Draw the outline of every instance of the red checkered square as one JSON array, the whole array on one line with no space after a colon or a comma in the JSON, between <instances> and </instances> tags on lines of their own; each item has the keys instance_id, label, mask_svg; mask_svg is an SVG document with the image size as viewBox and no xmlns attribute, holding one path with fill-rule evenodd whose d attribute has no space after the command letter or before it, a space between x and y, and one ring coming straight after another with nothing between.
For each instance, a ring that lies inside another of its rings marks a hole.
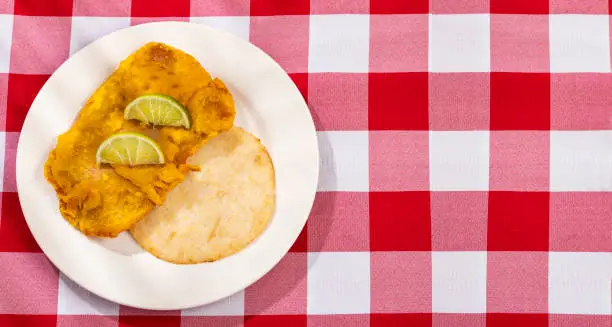
<instances>
[{"instance_id":1,"label":"red checkered square","mask_svg":"<svg viewBox=\"0 0 612 327\"><path fill-rule=\"evenodd\" d=\"M369 128L372 130L428 130L428 74L424 72L414 72L410 73L369 73Z\"/></svg>"},{"instance_id":2,"label":"red checkered square","mask_svg":"<svg viewBox=\"0 0 612 327\"><path fill-rule=\"evenodd\" d=\"M9 1L4 1L0 2L0 14L13 14L14 12L14 1Z\"/></svg>"},{"instance_id":3,"label":"red checkered square","mask_svg":"<svg viewBox=\"0 0 612 327\"><path fill-rule=\"evenodd\" d=\"M582 252L612 252L612 238L609 233L612 229L612 193L608 192L555 192L550 194L550 250L555 251Z\"/></svg>"},{"instance_id":4,"label":"red checkered square","mask_svg":"<svg viewBox=\"0 0 612 327\"><path fill-rule=\"evenodd\" d=\"M496 14L549 14L549 0L489 0L491 1L490 5L491 13Z\"/></svg>"},{"instance_id":5,"label":"red checkered square","mask_svg":"<svg viewBox=\"0 0 612 327\"><path fill-rule=\"evenodd\" d=\"M448 192L431 192L431 214L432 236L432 250L437 251L486 251L487 247L487 226L488 192Z\"/></svg>"},{"instance_id":6,"label":"red checkered square","mask_svg":"<svg viewBox=\"0 0 612 327\"><path fill-rule=\"evenodd\" d=\"M484 314L450 313L434 313L432 317L432 327L486 327L486 315Z\"/></svg>"},{"instance_id":7,"label":"red checkered square","mask_svg":"<svg viewBox=\"0 0 612 327\"><path fill-rule=\"evenodd\" d=\"M171 6L166 0L131 0L131 16L136 17L190 17L190 0L173 0Z\"/></svg>"},{"instance_id":8,"label":"red checkered square","mask_svg":"<svg viewBox=\"0 0 612 327\"><path fill-rule=\"evenodd\" d=\"M0 131L6 131L6 123L7 103L8 93L9 74L4 74L0 73Z\"/></svg>"},{"instance_id":9,"label":"red checkered square","mask_svg":"<svg viewBox=\"0 0 612 327\"><path fill-rule=\"evenodd\" d=\"M290 77L302 95L305 100L308 101L309 83L309 74L307 73L293 73L288 75L290 76Z\"/></svg>"},{"instance_id":10,"label":"red checkered square","mask_svg":"<svg viewBox=\"0 0 612 327\"><path fill-rule=\"evenodd\" d=\"M369 225L368 194L365 192L321 192L316 195L314 204L308 222L308 248L310 252L322 252L341 251L345 252L356 251L369 251Z\"/></svg>"},{"instance_id":11,"label":"red checkered square","mask_svg":"<svg viewBox=\"0 0 612 327\"><path fill-rule=\"evenodd\" d=\"M233 316L198 316L196 317L182 317L181 322L181 327L206 327L210 326L219 327L244 327L244 317L240 316L237 317Z\"/></svg>"},{"instance_id":12,"label":"red checkered square","mask_svg":"<svg viewBox=\"0 0 612 327\"><path fill-rule=\"evenodd\" d=\"M520 72L546 72L550 71L549 41L549 31L548 16L536 15L491 15L491 71Z\"/></svg>"},{"instance_id":13,"label":"red checkered square","mask_svg":"<svg viewBox=\"0 0 612 327\"><path fill-rule=\"evenodd\" d=\"M250 0L226 0L222 1L214 0L191 0L191 16L248 16L250 12Z\"/></svg>"},{"instance_id":14,"label":"red checkered square","mask_svg":"<svg viewBox=\"0 0 612 327\"><path fill-rule=\"evenodd\" d=\"M289 73L302 72L308 72L309 16L275 16L273 17L251 17L250 28L250 41L265 51L273 58Z\"/></svg>"},{"instance_id":15,"label":"red checkered square","mask_svg":"<svg viewBox=\"0 0 612 327\"><path fill-rule=\"evenodd\" d=\"M6 120L6 130L9 131L17 132L21 131L22 126L28 111L33 101L40 89L48 79L50 75L33 75L9 74L8 85L8 90Z\"/></svg>"},{"instance_id":16,"label":"red checkered square","mask_svg":"<svg viewBox=\"0 0 612 327\"><path fill-rule=\"evenodd\" d=\"M334 1L322 0L310 0L310 10L311 14L369 14L370 0L338 0Z\"/></svg>"},{"instance_id":17,"label":"red checkered square","mask_svg":"<svg viewBox=\"0 0 612 327\"><path fill-rule=\"evenodd\" d=\"M500 313L487 313L486 318L486 327L514 327L518 326L541 327L548 327L548 314L522 314Z\"/></svg>"},{"instance_id":18,"label":"red checkered square","mask_svg":"<svg viewBox=\"0 0 612 327\"><path fill-rule=\"evenodd\" d=\"M371 313L406 313L431 312L432 286L431 255L426 252L407 252L398 251L394 252L371 252Z\"/></svg>"},{"instance_id":19,"label":"red checkered square","mask_svg":"<svg viewBox=\"0 0 612 327\"><path fill-rule=\"evenodd\" d=\"M370 319L369 315L351 314L344 314L340 315L308 315L308 327L325 327L340 326L363 327L370 327Z\"/></svg>"},{"instance_id":20,"label":"red checkered square","mask_svg":"<svg viewBox=\"0 0 612 327\"><path fill-rule=\"evenodd\" d=\"M9 192L3 192L2 197L0 227L0 252L42 252L32 235L27 225L21 209L17 193Z\"/></svg>"},{"instance_id":21,"label":"red checkered square","mask_svg":"<svg viewBox=\"0 0 612 327\"><path fill-rule=\"evenodd\" d=\"M0 326L7 327L35 326L38 327L56 327L56 323L57 317L54 315L43 315L34 313L30 315L8 314L0 314Z\"/></svg>"},{"instance_id":22,"label":"red checkered square","mask_svg":"<svg viewBox=\"0 0 612 327\"><path fill-rule=\"evenodd\" d=\"M369 67L371 72L394 72L427 71L428 63L428 26L429 22L428 15L424 14L420 15L374 15L370 17L370 51L369 53L370 63Z\"/></svg>"},{"instance_id":23,"label":"red checkered square","mask_svg":"<svg viewBox=\"0 0 612 327\"><path fill-rule=\"evenodd\" d=\"M189 17L132 17L130 21L130 25L133 26L149 23L156 22L177 21L189 22Z\"/></svg>"},{"instance_id":24,"label":"red checkered square","mask_svg":"<svg viewBox=\"0 0 612 327\"><path fill-rule=\"evenodd\" d=\"M549 327L576 327L580 326L595 327L607 327L612 326L612 315L589 315L567 314L549 314Z\"/></svg>"},{"instance_id":25,"label":"red checkered square","mask_svg":"<svg viewBox=\"0 0 612 327\"><path fill-rule=\"evenodd\" d=\"M430 73L429 78L429 128L432 130L488 130L490 125L490 80L489 73Z\"/></svg>"},{"instance_id":26,"label":"red checkered square","mask_svg":"<svg viewBox=\"0 0 612 327\"><path fill-rule=\"evenodd\" d=\"M314 119L317 130L367 130L368 126L368 74L340 73L310 73L308 77L308 103Z\"/></svg>"},{"instance_id":27,"label":"red checkered square","mask_svg":"<svg viewBox=\"0 0 612 327\"><path fill-rule=\"evenodd\" d=\"M307 327L307 315L262 315L260 316L249 316L245 317L245 322L244 327L285 327L289 326L294 327Z\"/></svg>"},{"instance_id":28,"label":"red checkered square","mask_svg":"<svg viewBox=\"0 0 612 327\"><path fill-rule=\"evenodd\" d=\"M71 17L43 17L21 16L14 16L13 35L11 52L10 67L11 73L24 74L50 74L64 62L69 56L71 25Z\"/></svg>"},{"instance_id":29,"label":"red checkered square","mask_svg":"<svg viewBox=\"0 0 612 327\"><path fill-rule=\"evenodd\" d=\"M370 327L404 327L408 326L413 327L431 327L432 315L429 313L396 313L392 314L372 314L370 318L371 322Z\"/></svg>"},{"instance_id":30,"label":"red checkered square","mask_svg":"<svg viewBox=\"0 0 612 327\"><path fill-rule=\"evenodd\" d=\"M550 74L540 73L491 73L491 130L550 130Z\"/></svg>"},{"instance_id":31,"label":"red checkered square","mask_svg":"<svg viewBox=\"0 0 612 327\"><path fill-rule=\"evenodd\" d=\"M265 0L250 0L250 14L253 16L264 16L287 15L310 15L310 0L297 0L287 1Z\"/></svg>"},{"instance_id":32,"label":"red checkered square","mask_svg":"<svg viewBox=\"0 0 612 327\"><path fill-rule=\"evenodd\" d=\"M181 316L119 316L119 327L181 327Z\"/></svg>"},{"instance_id":33,"label":"red checkered square","mask_svg":"<svg viewBox=\"0 0 612 327\"><path fill-rule=\"evenodd\" d=\"M72 16L73 0L56 0L52 1L38 0L15 0L14 7L14 11L15 15L32 16ZM9 0L8 2L13 2Z\"/></svg>"},{"instance_id":34,"label":"red checkered square","mask_svg":"<svg viewBox=\"0 0 612 327\"><path fill-rule=\"evenodd\" d=\"M412 0L408 1L388 0L370 0L370 13L373 14L425 14L429 13L429 0Z\"/></svg>"},{"instance_id":35,"label":"red checkered square","mask_svg":"<svg viewBox=\"0 0 612 327\"><path fill-rule=\"evenodd\" d=\"M0 253L0 290L2 290L2 299L0 302L0 314L11 314L20 315L24 314L39 315L55 315L57 311L58 285L59 276L57 271L43 254L25 253ZM16 325L18 326L38 326L38 325L25 325ZM6 326L1 323L0 326Z\"/></svg>"},{"instance_id":36,"label":"red checkered square","mask_svg":"<svg viewBox=\"0 0 612 327\"><path fill-rule=\"evenodd\" d=\"M487 258L487 311L491 312L522 313L544 313L548 311L548 254L544 252L489 252Z\"/></svg>"},{"instance_id":37,"label":"red checkered square","mask_svg":"<svg viewBox=\"0 0 612 327\"><path fill-rule=\"evenodd\" d=\"M308 230L307 226L304 226L298 237L292 246L289 251L292 252L307 252L308 250ZM314 209L314 204L313 206L313 211Z\"/></svg>"},{"instance_id":38,"label":"red checkered square","mask_svg":"<svg viewBox=\"0 0 612 327\"><path fill-rule=\"evenodd\" d=\"M370 132L369 137L369 151L370 165L369 169L370 185L370 190L375 191L429 190L429 141L427 132L403 131L381 131L379 132Z\"/></svg>"},{"instance_id":39,"label":"red checkered square","mask_svg":"<svg viewBox=\"0 0 612 327\"><path fill-rule=\"evenodd\" d=\"M75 16L119 17L126 17L130 16L131 9L131 0L105 0L103 3L98 0L74 0L74 6L73 10Z\"/></svg>"},{"instance_id":40,"label":"red checkered square","mask_svg":"<svg viewBox=\"0 0 612 327\"><path fill-rule=\"evenodd\" d=\"M550 14L608 14L608 0L592 0L588 1L580 0L550 0Z\"/></svg>"},{"instance_id":41,"label":"red checkered square","mask_svg":"<svg viewBox=\"0 0 612 327\"><path fill-rule=\"evenodd\" d=\"M610 119L610 107L612 107L612 94L609 89L612 89L612 75L607 73L575 73L571 74L551 74L551 129L558 130L605 130L610 129L612 122Z\"/></svg>"},{"instance_id":42,"label":"red checkered square","mask_svg":"<svg viewBox=\"0 0 612 327\"><path fill-rule=\"evenodd\" d=\"M306 296L307 290L306 278L307 264L307 253L288 253L274 268L274 269L254 284L245 290L245 315L252 315L301 314L306 314Z\"/></svg>"},{"instance_id":43,"label":"red checkered square","mask_svg":"<svg viewBox=\"0 0 612 327\"><path fill-rule=\"evenodd\" d=\"M550 139L549 132L531 131L493 131L490 136L490 190L519 191L545 191L549 190L550 149Z\"/></svg>"},{"instance_id":44,"label":"red checkered square","mask_svg":"<svg viewBox=\"0 0 612 327\"><path fill-rule=\"evenodd\" d=\"M414 191L412 192L370 192L370 250L375 251L431 251L430 195L428 191Z\"/></svg>"},{"instance_id":45,"label":"red checkered square","mask_svg":"<svg viewBox=\"0 0 612 327\"><path fill-rule=\"evenodd\" d=\"M83 315L58 315L57 317L57 327L118 327L118 317L114 316ZM56 325L52 325L55 327Z\"/></svg>"},{"instance_id":46,"label":"red checkered square","mask_svg":"<svg viewBox=\"0 0 612 327\"><path fill-rule=\"evenodd\" d=\"M548 251L549 233L549 192L518 192L490 191L489 196L488 241L488 251Z\"/></svg>"},{"instance_id":47,"label":"red checkered square","mask_svg":"<svg viewBox=\"0 0 612 327\"><path fill-rule=\"evenodd\" d=\"M490 0L431 0L430 3L431 9L431 13L436 14L457 14L480 13L489 13L489 4Z\"/></svg>"},{"instance_id":48,"label":"red checkered square","mask_svg":"<svg viewBox=\"0 0 612 327\"><path fill-rule=\"evenodd\" d=\"M3 179L2 184L3 192L17 192L16 179L16 156L18 143L20 134L15 132L6 132L5 135L5 142L4 146L5 150L4 157L4 168ZM0 216L0 230L1 228L1 218Z\"/></svg>"}]
</instances>

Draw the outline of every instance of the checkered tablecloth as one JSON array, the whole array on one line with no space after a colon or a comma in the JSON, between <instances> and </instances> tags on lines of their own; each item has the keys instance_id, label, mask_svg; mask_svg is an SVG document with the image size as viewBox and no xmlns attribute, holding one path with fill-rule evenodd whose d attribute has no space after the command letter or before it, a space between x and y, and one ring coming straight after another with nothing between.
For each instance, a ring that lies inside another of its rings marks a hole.
<instances>
[{"instance_id":1,"label":"checkered tablecloth","mask_svg":"<svg viewBox=\"0 0 612 327\"><path fill-rule=\"evenodd\" d=\"M611 327L612 302L612 81L610 43L610 4L605 0L61 0L0 0L0 180L2 191L0 226L0 326L81 327L139 326L285 327L386 326L447 327ZM225 29L261 47L286 69L307 100L317 125L322 161L319 191L309 220L300 238L274 270L249 288L215 304L184 311L150 312L117 305L82 290L51 265L31 236L19 206L15 182L15 152L20 130L31 102L52 72L69 56L100 36L131 25L160 20L184 20Z\"/></svg>"}]
</instances>

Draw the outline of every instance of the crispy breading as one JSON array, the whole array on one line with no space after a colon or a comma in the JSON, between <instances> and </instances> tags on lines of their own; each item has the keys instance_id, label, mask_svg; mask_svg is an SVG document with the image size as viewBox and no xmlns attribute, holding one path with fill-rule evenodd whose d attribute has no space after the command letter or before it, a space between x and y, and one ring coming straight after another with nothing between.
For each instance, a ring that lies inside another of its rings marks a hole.
<instances>
[{"instance_id":1,"label":"crispy breading","mask_svg":"<svg viewBox=\"0 0 612 327\"><path fill-rule=\"evenodd\" d=\"M233 127L235 111L232 95L220 80L212 78L196 59L182 51L161 43L151 42L143 46L123 61L116 70L91 96L68 131L58 137L56 148L50 152L45 168L45 176L55 189L60 201L60 212L72 225L87 235L113 237L132 226L157 205L163 202L168 191L184 180L191 167L185 163L208 139ZM96 152L98 147L106 138L120 131L138 131L153 137L159 144L166 158L166 165L140 167L97 167L96 162ZM163 93L176 99L186 107L192 119L192 127L188 130L178 127L165 127L157 128L134 121L124 121L123 112L128 103L139 96L153 93Z\"/></svg>"}]
</instances>

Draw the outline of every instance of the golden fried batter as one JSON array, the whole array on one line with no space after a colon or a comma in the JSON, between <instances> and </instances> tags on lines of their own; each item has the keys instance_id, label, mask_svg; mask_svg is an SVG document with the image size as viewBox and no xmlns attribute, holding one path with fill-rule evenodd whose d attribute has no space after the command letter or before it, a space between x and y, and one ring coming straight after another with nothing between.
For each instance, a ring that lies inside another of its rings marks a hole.
<instances>
[{"instance_id":1,"label":"golden fried batter","mask_svg":"<svg viewBox=\"0 0 612 327\"><path fill-rule=\"evenodd\" d=\"M148 43L124 60L113 74L97 89L84 106L70 129L58 137L56 148L52 150L45 165L45 176L55 189L60 201L60 212L74 226L87 235L113 237L132 226L158 204L163 203L166 193L182 181L190 169L186 162L208 139L232 127L235 114L234 102L231 94L220 80L212 78L195 58L182 51L161 43ZM95 155L98 147L106 138L120 131L138 131L153 137L161 147L166 157L166 165L133 167L97 167ZM188 130L177 127L154 128L135 121L124 121L122 112L128 103L139 96L149 93L163 93L175 98L187 108L192 120L192 127Z\"/></svg>"}]
</instances>

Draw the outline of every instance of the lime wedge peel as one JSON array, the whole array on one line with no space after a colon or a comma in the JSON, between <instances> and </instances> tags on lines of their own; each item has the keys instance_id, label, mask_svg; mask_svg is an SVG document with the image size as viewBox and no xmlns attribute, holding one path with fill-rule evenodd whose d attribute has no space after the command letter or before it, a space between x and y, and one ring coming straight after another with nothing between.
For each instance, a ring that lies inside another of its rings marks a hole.
<instances>
[{"instance_id":1,"label":"lime wedge peel","mask_svg":"<svg viewBox=\"0 0 612 327\"><path fill-rule=\"evenodd\" d=\"M183 105L175 99L167 95L161 94L148 94L138 97L128 104L124 112L124 119L129 120L136 120L158 126L169 126L190 128L191 122L189 113Z\"/></svg>"},{"instance_id":2,"label":"lime wedge peel","mask_svg":"<svg viewBox=\"0 0 612 327\"><path fill-rule=\"evenodd\" d=\"M159 164L164 164L165 160L163 152L158 144L150 138L140 133L128 132L122 132L113 135L106 139L98 148L96 154L96 164L120 164L134 166L138 165Z\"/></svg>"}]
</instances>

